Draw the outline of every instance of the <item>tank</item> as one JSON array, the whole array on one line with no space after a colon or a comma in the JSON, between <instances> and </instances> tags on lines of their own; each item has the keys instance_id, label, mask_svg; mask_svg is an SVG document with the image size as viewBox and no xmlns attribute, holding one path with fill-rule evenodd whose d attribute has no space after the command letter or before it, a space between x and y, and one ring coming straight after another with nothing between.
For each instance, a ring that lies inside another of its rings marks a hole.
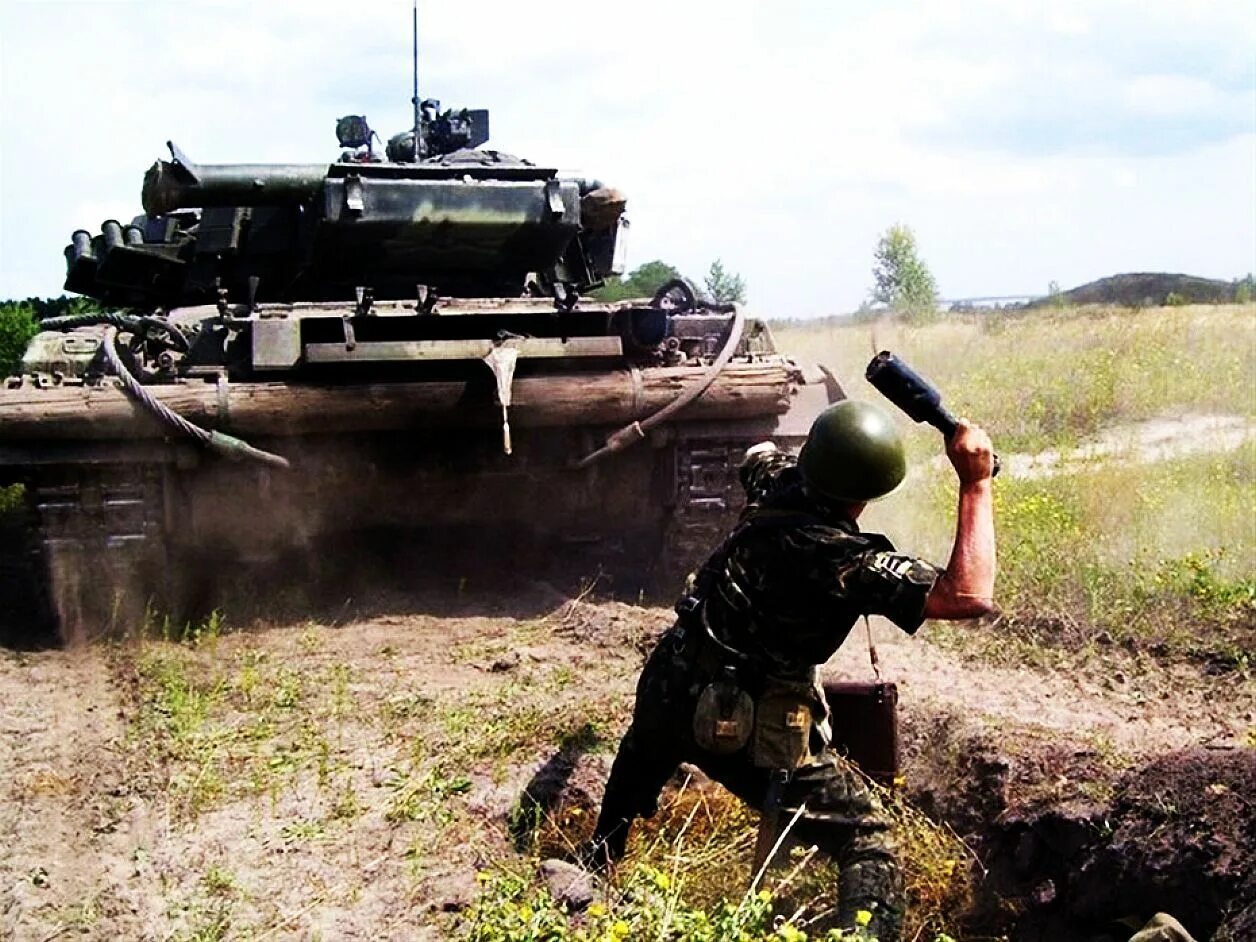
<instances>
[{"instance_id":1,"label":"tank","mask_svg":"<svg viewBox=\"0 0 1256 942\"><path fill-rule=\"evenodd\" d=\"M392 137L381 155L365 117L348 115L336 124L342 153L331 163L197 165L174 145L143 177L141 216L73 233L65 250L68 290L100 301L102 313L43 321L16 374L0 390L0 482L23 483L34 532L30 565L42 575L44 616L65 637L85 636L132 621L146 608L180 606L189 573L231 566L297 549L310 552L347 532L456 533L485 544L513 538L588 546L630 560L643 577L676 578L710 550L739 509L738 461L747 446L770 437L787 446L799 444L815 414L842 394L833 377L778 353L768 326L736 305L703 302L683 281L665 285L654 297L606 303L593 294L619 268L627 222L621 191L488 149L488 111L446 110L428 99L413 130Z\"/></svg>"}]
</instances>

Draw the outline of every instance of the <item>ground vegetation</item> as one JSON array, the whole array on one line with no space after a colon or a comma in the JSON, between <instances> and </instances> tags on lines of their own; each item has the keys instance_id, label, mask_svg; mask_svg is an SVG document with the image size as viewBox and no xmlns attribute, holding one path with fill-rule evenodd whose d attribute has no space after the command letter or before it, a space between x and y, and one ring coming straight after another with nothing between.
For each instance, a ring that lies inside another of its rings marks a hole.
<instances>
[{"instance_id":1,"label":"ground vegetation","mask_svg":"<svg viewBox=\"0 0 1256 942\"><path fill-rule=\"evenodd\" d=\"M155 613L117 640L74 650L0 651L0 812L0 934L16 938L274 939L278 938L795 940L829 938L832 869L803 846L758 881L748 868L756 816L689 769L671 783L659 815L638 831L622 869L578 903L541 874L541 860L573 857L588 834L644 654L673 618L667 606L620 593L580 555L555 561L552 572L464 569L466 557L422 567L360 554L360 578L341 568L316 597L298 576L230 566L232 589L198 620L176 624ZM998 481L1001 615L971 626L927 625L915 639L873 622L881 675L900 684L903 774L890 794L910 887L909 939L1120 939L1121 922L1168 908L1200 938L1250 939L1256 917L1256 849L1249 798L1256 773L1253 499L1254 310L1185 306L1141 311L1061 308L1051 314L949 317L922 327L891 321L778 329L776 341L792 354L829 363L852 396L874 398L859 378L872 341L900 353L944 389L949 405L989 428L1005 465ZM870 508L867 522L905 548L940 560L950 539L953 488L935 431L904 425L914 466L905 489ZM825 670L832 679L869 679L868 648L849 642Z\"/></svg>"}]
</instances>

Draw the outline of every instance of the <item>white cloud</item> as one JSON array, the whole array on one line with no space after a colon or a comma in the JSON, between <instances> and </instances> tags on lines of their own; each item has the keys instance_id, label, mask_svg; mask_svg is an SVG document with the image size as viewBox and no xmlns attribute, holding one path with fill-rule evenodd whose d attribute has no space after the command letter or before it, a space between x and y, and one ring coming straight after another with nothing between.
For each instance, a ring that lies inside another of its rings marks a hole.
<instances>
[{"instance_id":1,"label":"white cloud","mask_svg":"<svg viewBox=\"0 0 1256 942\"><path fill-rule=\"evenodd\" d=\"M1213 85L1195 76L1151 74L1137 76L1125 82L1121 92L1122 101L1133 113L1161 117L1188 116L1223 106L1224 95Z\"/></svg>"},{"instance_id":2,"label":"white cloud","mask_svg":"<svg viewBox=\"0 0 1256 942\"><path fill-rule=\"evenodd\" d=\"M1113 2L892 4L865 9L806 3L562 3L422 4L421 93L493 111L493 146L611 181L630 193L632 263L660 256L697 275L717 256L746 276L755 305L787 315L853 308L865 294L876 236L896 220L913 225L944 292L951 296L1028 292L1130 268L1163 268L1230 277L1256 267L1256 84L1256 18L1244 3ZM171 137L200 162L316 161L334 156L333 122L341 113L364 112L384 138L409 123L410 3L204 3L54 4L7 0L0 11L0 295L58 294L62 272L60 251L72 230L137 212L141 175Z\"/></svg>"}]
</instances>

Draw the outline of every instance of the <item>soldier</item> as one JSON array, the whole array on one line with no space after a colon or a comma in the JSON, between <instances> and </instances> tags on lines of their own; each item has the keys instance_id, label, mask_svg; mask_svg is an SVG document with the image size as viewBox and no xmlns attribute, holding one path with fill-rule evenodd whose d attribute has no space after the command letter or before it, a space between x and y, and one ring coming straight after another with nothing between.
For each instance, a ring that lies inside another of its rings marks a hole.
<instances>
[{"instance_id":1,"label":"soldier","mask_svg":"<svg viewBox=\"0 0 1256 942\"><path fill-rule=\"evenodd\" d=\"M995 552L991 480L994 461L988 434L962 419L946 450L959 479L958 526L946 569L897 552L885 536L860 532L856 522L867 503L894 491L906 474L903 444L889 417L874 405L846 400L830 407L816 419L797 460L765 442L750 449L739 471L748 503L738 525L689 583L677 609L680 617L654 648L639 679L633 719L614 761L588 858L595 868L620 860L633 819L654 814L662 787L682 762L690 762L761 811L773 780L782 816L803 808L793 834L831 855L839 863L839 925L850 931L861 925L883 942L899 938L903 904L901 878L882 809L863 781L833 750L825 700L817 682L817 668L834 654L860 616L882 614L910 635L927 619L971 619L993 611Z\"/></svg>"}]
</instances>

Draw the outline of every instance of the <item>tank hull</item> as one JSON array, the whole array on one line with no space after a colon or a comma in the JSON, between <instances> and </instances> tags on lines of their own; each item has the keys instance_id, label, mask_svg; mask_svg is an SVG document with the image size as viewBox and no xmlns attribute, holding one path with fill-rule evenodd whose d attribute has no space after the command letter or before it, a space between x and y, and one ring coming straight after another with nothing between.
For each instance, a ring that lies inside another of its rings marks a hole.
<instances>
[{"instance_id":1,"label":"tank hull","mask_svg":"<svg viewBox=\"0 0 1256 942\"><path fill-rule=\"evenodd\" d=\"M25 484L44 587L45 622L66 640L130 631L154 613L189 613L198 577L288 557L316 563L351 534L387 531L420 541L455 535L470 546L582 546L586 562L612 557L645 585L670 591L718 540L742 506L736 467L746 447L767 438L797 446L815 414L840 393L831 382L770 351L762 338L711 377L711 356L695 355L676 365L637 365L627 355L607 356L597 343L572 345L593 355L523 360L509 384L510 451L506 450L500 384L479 359L410 361L392 382L360 382L342 372L312 372L308 343L289 379L207 370L144 386L147 395L194 424L240 437L287 460L288 469L227 460L175 434L110 376L28 374L0 388L0 481ZM595 461L583 462L625 429L638 428L703 383L702 393L624 448ZM479 352L470 341L450 340L443 351Z\"/></svg>"}]
</instances>

